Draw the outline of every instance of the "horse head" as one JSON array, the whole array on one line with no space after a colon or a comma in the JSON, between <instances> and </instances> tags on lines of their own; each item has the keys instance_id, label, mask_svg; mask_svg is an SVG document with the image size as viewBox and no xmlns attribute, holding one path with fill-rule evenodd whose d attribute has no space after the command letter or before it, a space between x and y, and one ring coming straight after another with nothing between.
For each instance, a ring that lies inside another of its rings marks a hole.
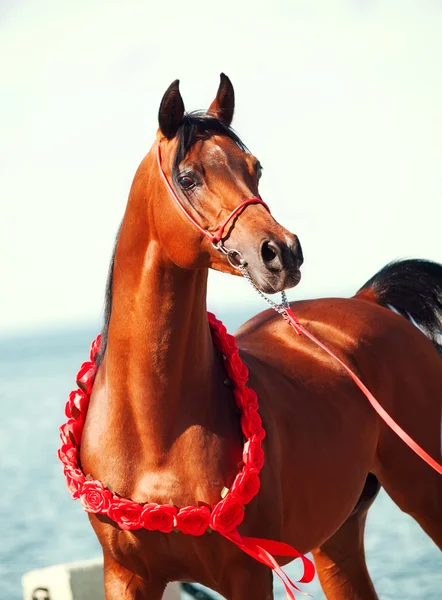
<instances>
[{"instance_id":1,"label":"horse head","mask_svg":"<svg viewBox=\"0 0 442 600\"><path fill-rule=\"evenodd\" d=\"M295 286L300 280L300 267L303 261L301 246L297 237L277 223L260 197L258 191L262 168L258 159L250 153L230 126L234 111L234 89L228 77L222 74L217 95L207 112L186 113L177 80L172 83L164 94L159 111L159 126L156 142L149 156L151 161L156 151L158 172L162 181L149 199L152 204L150 216L162 248L172 262L184 269L209 268L238 275L238 263L243 264L260 291L272 293Z\"/></svg>"}]
</instances>

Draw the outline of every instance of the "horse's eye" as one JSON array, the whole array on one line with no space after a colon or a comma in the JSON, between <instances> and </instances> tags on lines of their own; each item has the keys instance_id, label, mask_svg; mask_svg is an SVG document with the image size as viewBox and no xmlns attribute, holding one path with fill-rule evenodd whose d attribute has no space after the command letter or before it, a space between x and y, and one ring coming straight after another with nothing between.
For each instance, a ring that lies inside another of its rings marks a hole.
<instances>
[{"instance_id":1,"label":"horse's eye","mask_svg":"<svg viewBox=\"0 0 442 600\"><path fill-rule=\"evenodd\" d=\"M195 186L195 182L191 177L187 176L183 176L178 179L178 182L181 188L185 190L189 190Z\"/></svg>"}]
</instances>

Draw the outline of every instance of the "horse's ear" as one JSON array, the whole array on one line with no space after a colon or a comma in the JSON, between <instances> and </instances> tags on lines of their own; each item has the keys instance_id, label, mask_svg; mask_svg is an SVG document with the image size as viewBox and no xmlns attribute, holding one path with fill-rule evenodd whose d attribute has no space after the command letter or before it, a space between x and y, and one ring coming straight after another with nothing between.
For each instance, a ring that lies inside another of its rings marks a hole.
<instances>
[{"instance_id":1,"label":"horse's ear","mask_svg":"<svg viewBox=\"0 0 442 600\"><path fill-rule=\"evenodd\" d=\"M233 85L228 77L224 73L220 73L220 82L217 94L215 99L210 106L209 112L213 114L226 125L230 126L233 118L235 101Z\"/></svg>"},{"instance_id":2,"label":"horse's ear","mask_svg":"<svg viewBox=\"0 0 442 600\"><path fill-rule=\"evenodd\" d=\"M180 123L184 115L184 104L179 89L179 80L175 80L166 91L163 97L160 105L158 118L160 129L164 136L171 140L175 136Z\"/></svg>"}]
</instances>

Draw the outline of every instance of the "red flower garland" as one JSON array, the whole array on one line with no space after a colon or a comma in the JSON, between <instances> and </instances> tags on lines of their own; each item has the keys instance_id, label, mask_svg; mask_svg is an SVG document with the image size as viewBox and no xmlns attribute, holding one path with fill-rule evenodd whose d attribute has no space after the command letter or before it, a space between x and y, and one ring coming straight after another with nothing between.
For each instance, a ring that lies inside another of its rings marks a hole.
<instances>
[{"instance_id":1,"label":"red flower garland","mask_svg":"<svg viewBox=\"0 0 442 600\"><path fill-rule=\"evenodd\" d=\"M212 314L207 313L215 348L224 355L227 374L234 383L233 393L236 404L241 411L241 426L246 440L243 453L243 468L234 481L226 497L211 508L187 506L179 509L174 506L151 503L140 504L123 498L112 492L90 476L86 477L79 467L81 438L89 401L97 369L93 359L100 350L101 338L100 334L91 345L90 360L82 364L76 379L79 389L71 392L64 412L69 420L60 427L61 446L57 453L63 465L68 488L73 498L79 499L86 512L106 515L113 520L124 530L144 529L169 533L174 530L186 534L201 536L210 528L223 534L234 532L244 518L244 508L259 492L260 485L259 474L264 462L262 441L266 436L258 410L258 399L256 393L246 386L249 371L240 358L235 338L229 334L223 324Z\"/></svg>"}]
</instances>

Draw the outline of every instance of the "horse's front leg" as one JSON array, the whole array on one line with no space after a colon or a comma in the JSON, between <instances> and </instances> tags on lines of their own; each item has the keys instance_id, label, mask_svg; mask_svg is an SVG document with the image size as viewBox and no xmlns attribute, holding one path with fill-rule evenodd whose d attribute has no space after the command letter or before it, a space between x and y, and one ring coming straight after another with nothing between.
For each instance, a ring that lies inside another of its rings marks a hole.
<instances>
[{"instance_id":1,"label":"horse's front leg","mask_svg":"<svg viewBox=\"0 0 442 600\"><path fill-rule=\"evenodd\" d=\"M247 559L246 565L239 568L234 569L229 582L230 591L224 596L230 600L274 600L273 589L273 574L270 569L254 561L250 564Z\"/></svg>"},{"instance_id":2,"label":"horse's front leg","mask_svg":"<svg viewBox=\"0 0 442 600\"><path fill-rule=\"evenodd\" d=\"M106 600L161 600L166 586L166 582L159 580L153 580L147 581L136 575L118 563L108 554L104 553L104 580L105 596Z\"/></svg>"}]
</instances>

